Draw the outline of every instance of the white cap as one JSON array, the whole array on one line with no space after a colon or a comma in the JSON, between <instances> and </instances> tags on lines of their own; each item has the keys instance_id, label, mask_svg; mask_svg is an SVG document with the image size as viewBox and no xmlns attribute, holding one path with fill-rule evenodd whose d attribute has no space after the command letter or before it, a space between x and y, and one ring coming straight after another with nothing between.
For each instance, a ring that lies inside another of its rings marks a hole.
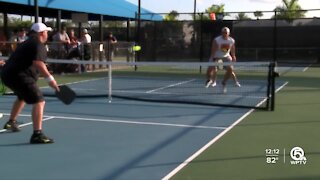
<instances>
[{"instance_id":1,"label":"white cap","mask_svg":"<svg viewBox=\"0 0 320 180\"><path fill-rule=\"evenodd\" d=\"M35 31L36 32L51 31L52 31L52 28L51 27L47 27L45 24L41 23L34 23L31 28L31 30Z\"/></svg>"},{"instance_id":2,"label":"white cap","mask_svg":"<svg viewBox=\"0 0 320 180\"><path fill-rule=\"evenodd\" d=\"M230 29L227 27L223 27L221 31L222 32L227 32L227 34L230 34Z\"/></svg>"},{"instance_id":3,"label":"white cap","mask_svg":"<svg viewBox=\"0 0 320 180\"><path fill-rule=\"evenodd\" d=\"M83 29L83 33L87 34L88 32L88 30L87 29Z\"/></svg>"}]
</instances>

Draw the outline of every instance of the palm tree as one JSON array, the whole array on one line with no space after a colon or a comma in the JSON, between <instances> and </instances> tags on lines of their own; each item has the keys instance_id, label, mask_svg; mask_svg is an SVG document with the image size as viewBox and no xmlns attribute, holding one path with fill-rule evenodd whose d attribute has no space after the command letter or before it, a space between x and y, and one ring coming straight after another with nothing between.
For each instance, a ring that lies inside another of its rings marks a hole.
<instances>
[{"instance_id":1,"label":"palm tree","mask_svg":"<svg viewBox=\"0 0 320 180\"><path fill-rule=\"evenodd\" d=\"M224 16L229 16L229 13L225 13L224 10L224 4L216 5L217 4L213 4L205 10L205 14L196 14L195 19L196 20L201 20L199 19L206 20L210 20L210 15L211 13L215 13L218 20L222 20Z\"/></svg>"},{"instance_id":2,"label":"palm tree","mask_svg":"<svg viewBox=\"0 0 320 180\"><path fill-rule=\"evenodd\" d=\"M228 16L229 14L224 12L224 8L225 4L216 5L214 4L212 5L205 10L205 13L206 14L202 15L202 20L210 20L210 15L211 13L215 13L217 17L218 20L222 20L224 16ZM200 15L196 15L196 20L197 20L201 19Z\"/></svg>"},{"instance_id":3,"label":"palm tree","mask_svg":"<svg viewBox=\"0 0 320 180\"><path fill-rule=\"evenodd\" d=\"M239 12L237 16L236 17L237 20L248 20L251 18L248 16L243 12Z\"/></svg>"},{"instance_id":4,"label":"palm tree","mask_svg":"<svg viewBox=\"0 0 320 180\"><path fill-rule=\"evenodd\" d=\"M256 11L255 10L254 15L257 19L258 21L259 19L259 18L263 16L263 15L262 11Z\"/></svg>"},{"instance_id":5,"label":"palm tree","mask_svg":"<svg viewBox=\"0 0 320 180\"><path fill-rule=\"evenodd\" d=\"M276 12L277 19L284 19L290 23L295 19L305 17L305 15L306 11L303 11L301 7L298 3L299 0L282 0L283 4L282 6L278 6L274 9ZM274 19L274 16L273 17Z\"/></svg>"},{"instance_id":6,"label":"palm tree","mask_svg":"<svg viewBox=\"0 0 320 180\"><path fill-rule=\"evenodd\" d=\"M211 12L219 13L223 13L224 11L225 4L216 5L214 4L212 5L206 9L206 12L210 13Z\"/></svg>"},{"instance_id":7,"label":"palm tree","mask_svg":"<svg viewBox=\"0 0 320 180\"><path fill-rule=\"evenodd\" d=\"M179 15L179 13L177 11L173 10L168 14L164 17L165 22L166 21L173 21L177 20L177 19Z\"/></svg>"},{"instance_id":8,"label":"palm tree","mask_svg":"<svg viewBox=\"0 0 320 180\"><path fill-rule=\"evenodd\" d=\"M208 8L207 8L205 12L209 14L210 16L210 13L215 13L217 15L217 19L220 20L221 20L225 17L223 16L227 16L228 14L224 12L224 10L225 4L215 5L213 3L213 5Z\"/></svg>"}]
</instances>

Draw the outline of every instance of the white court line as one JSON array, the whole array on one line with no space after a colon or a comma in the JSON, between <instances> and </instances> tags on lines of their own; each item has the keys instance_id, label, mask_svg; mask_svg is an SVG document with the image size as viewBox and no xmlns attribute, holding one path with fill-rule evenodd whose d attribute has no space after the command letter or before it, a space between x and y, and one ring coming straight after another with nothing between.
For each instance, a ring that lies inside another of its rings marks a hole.
<instances>
[{"instance_id":1,"label":"white court line","mask_svg":"<svg viewBox=\"0 0 320 180\"><path fill-rule=\"evenodd\" d=\"M19 126L20 128L26 126L34 124L31 122L27 123L21 124ZM49 116L51 117L47 117L42 120L42 121L46 121L51 119L55 119L54 118L53 116ZM1 131L0 129L0 133L5 132L8 130L6 129L2 129ZM20 116L24 116L31 117L31 115L18 115ZM3 114L6 115L11 115L9 114Z\"/></svg>"},{"instance_id":2,"label":"white court line","mask_svg":"<svg viewBox=\"0 0 320 180\"><path fill-rule=\"evenodd\" d=\"M162 123L150 122L129 121L119 120L104 119L90 118L71 117L63 116L43 116L46 117L42 120L44 121L52 119L62 119L84 121L104 122L116 123L129 124L147 125L160 126L162 126L179 127L188 128L209 129L217 129L222 130L226 129L226 127L214 126L197 126L181 124ZM27 123L20 125L18 126L20 127L26 126L32 124L32 122L28 123ZM22 116L29 117L32 115L26 115L22 114L18 116ZM0 130L0 132L3 132L7 130L5 130ZM11 115L9 114L5 114L4 112L4 115Z\"/></svg>"},{"instance_id":3,"label":"white court line","mask_svg":"<svg viewBox=\"0 0 320 180\"><path fill-rule=\"evenodd\" d=\"M190 128L209 129L218 129L222 130L226 129L226 127L212 126L197 126L181 124L162 123L151 122L137 121L131 121L119 120L105 119L87 118L72 117L60 116L53 116L54 118L59 119L65 119L82 121L86 121L103 122L117 123L130 124L146 125L161 126L179 127Z\"/></svg>"},{"instance_id":4,"label":"white court line","mask_svg":"<svg viewBox=\"0 0 320 180\"><path fill-rule=\"evenodd\" d=\"M162 180L168 180L172 177L188 164L197 157L208 148L222 137L245 118L255 110L253 109L252 109L249 111L232 124L232 125L227 128L217 136L213 138L210 142L205 145L200 149L192 155L177 167L164 177L163 176Z\"/></svg>"},{"instance_id":5,"label":"white court line","mask_svg":"<svg viewBox=\"0 0 320 180\"><path fill-rule=\"evenodd\" d=\"M308 70L310 66L311 68L312 64L310 64L301 71L304 72Z\"/></svg>"},{"instance_id":6,"label":"white court line","mask_svg":"<svg viewBox=\"0 0 320 180\"><path fill-rule=\"evenodd\" d=\"M223 131L217 136L215 137L209 142L192 155L178 166L174 169L168 174L161 179L164 180L168 180L171 178L187 165L213 144L217 141L233 128L253 112L256 110L254 109L252 109L250 110L242 116L230 126ZM276 92L277 92L283 88L284 86L288 84L288 81L281 86L282 87L277 88ZM257 104L257 106L259 106L265 102L266 100L265 98L264 100Z\"/></svg>"},{"instance_id":7,"label":"white court line","mask_svg":"<svg viewBox=\"0 0 320 180\"><path fill-rule=\"evenodd\" d=\"M167 86L162 87L155 89L147 91L146 93L150 93L161 90L176 86L177 86L191 82L195 80L196 79L191 79L191 80L179 82L180 83L171 84Z\"/></svg>"},{"instance_id":8,"label":"white court line","mask_svg":"<svg viewBox=\"0 0 320 180\"><path fill-rule=\"evenodd\" d=\"M283 85L276 89L275 93L276 91L276 93L285 87L289 82L287 80Z\"/></svg>"}]
</instances>

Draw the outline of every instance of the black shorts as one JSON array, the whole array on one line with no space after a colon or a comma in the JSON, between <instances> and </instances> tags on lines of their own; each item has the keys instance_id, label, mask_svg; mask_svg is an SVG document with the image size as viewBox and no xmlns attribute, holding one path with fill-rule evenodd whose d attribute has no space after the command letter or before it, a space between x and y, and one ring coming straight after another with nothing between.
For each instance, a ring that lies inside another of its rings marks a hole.
<instances>
[{"instance_id":1,"label":"black shorts","mask_svg":"<svg viewBox=\"0 0 320 180\"><path fill-rule=\"evenodd\" d=\"M44 99L43 95L38 86L36 82L37 81L30 77L14 77L16 78L8 77L9 78L2 76L2 80L4 84L12 90L17 96L19 100L23 100L28 104L34 104L39 102L44 101Z\"/></svg>"}]
</instances>

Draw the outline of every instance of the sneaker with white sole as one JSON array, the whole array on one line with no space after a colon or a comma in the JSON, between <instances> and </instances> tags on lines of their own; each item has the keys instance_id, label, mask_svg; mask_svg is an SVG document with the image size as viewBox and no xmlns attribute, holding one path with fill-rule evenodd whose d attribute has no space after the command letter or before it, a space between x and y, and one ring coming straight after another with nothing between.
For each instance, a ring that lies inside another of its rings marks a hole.
<instances>
[{"instance_id":1,"label":"sneaker with white sole","mask_svg":"<svg viewBox=\"0 0 320 180\"><path fill-rule=\"evenodd\" d=\"M205 87L208 88L211 86L211 87L215 87L216 86L216 82L211 80L207 80L206 83Z\"/></svg>"},{"instance_id":2,"label":"sneaker with white sole","mask_svg":"<svg viewBox=\"0 0 320 180\"><path fill-rule=\"evenodd\" d=\"M241 84L238 82L236 82L235 85L237 87L241 87Z\"/></svg>"}]
</instances>

